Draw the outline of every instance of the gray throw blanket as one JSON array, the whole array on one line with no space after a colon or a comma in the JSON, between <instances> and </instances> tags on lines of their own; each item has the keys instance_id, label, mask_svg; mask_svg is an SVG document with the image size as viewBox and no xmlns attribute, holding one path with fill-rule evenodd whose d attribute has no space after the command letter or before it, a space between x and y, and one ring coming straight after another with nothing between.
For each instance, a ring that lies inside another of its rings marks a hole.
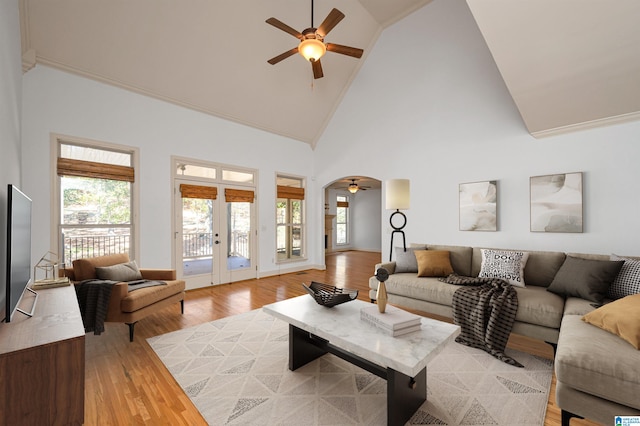
<instances>
[{"instance_id":1,"label":"gray throw blanket","mask_svg":"<svg viewBox=\"0 0 640 426\"><path fill-rule=\"evenodd\" d=\"M116 281L91 279L85 280L74 286L79 305L85 332L89 332L93 331L95 335L99 335L105 330L104 325L105 320L108 309L112 288Z\"/></svg>"},{"instance_id":2,"label":"gray throw blanket","mask_svg":"<svg viewBox=\"0 0 640 426\"><path fill-rule=\"evenodd\" d=\"M108 309L111 294L113 286L120 281L89 279L80 282L74 286L80 309L82 320L86 332L94 332L95 335L99 335L105 331L104 323ZM166 285L166 282L150 280L139 280L128 282L128 292L143 288L160 285Z\"/></svg>"},{"instance_id":3,"label":"gray throw blanket","mask_svg":"<svg viewBox=\"0 0 640 426\"><path fill-rule=\"evenodd\" d=\"M517 294L512 285L501 279L466 277L451 273L448 277L439 279L447 283L464 286L455 291L453 298L453 319L455 324L461 326L461 334L456 338L456 342L485 351L500 360L518 367L524 366L504 353L518 308Z\"/></svg>"}]
</instances>

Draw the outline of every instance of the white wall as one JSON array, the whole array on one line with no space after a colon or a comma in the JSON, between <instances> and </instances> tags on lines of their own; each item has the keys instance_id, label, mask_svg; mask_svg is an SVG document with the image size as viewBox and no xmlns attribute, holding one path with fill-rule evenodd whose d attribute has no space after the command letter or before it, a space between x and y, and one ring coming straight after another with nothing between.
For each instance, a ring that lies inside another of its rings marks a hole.
<instances>
[{"instance_id":1,"label":"white wall","mask_svg":"<svg viewBox=\"0 0 640 426\"><path fill-rule=\"evenodd\" d=\"M4 261L6 257L7 201L7 184L15 184L21 187L20 174L21 170L20 165L20 131L22 96L22 87L21 83L22 71L18 1L0 1L0 260L0 312L4 312L6 276L6 266ZM5 317L0 315L0 319Z\"/></svg>"},{"instance_id":2,"label":"white wall","mask_svg":"<svg viewBox=\"0 0 640 426\"><path fill-rule=\"evenodd\" d=\"M383 32L319 142L315 154L318 185L325 185L337 177L353 174L373 176L383 181L392 178L409 178L411 182L411 207L407 212L407 242L422 242L578 252L640 254L638 246L640 197L634 189L640 179L640 122L636 122L537 140L529 135L464 0L436 0ZM530 233L529 228L529 176L578 171L584 172L584 232L579 234ZM498 232L464 232L458 230L458 183L498 180ZM381 219L383 256L390 238L389 211L385 211Z\"/></svg>"},{"instance_id":3,"label":"white wall","mask_svg":"<svg viewBox=\"0 0 640 426\"><path fill-rule=\"evenodd\" d=\"M35 207L34 224L34 252L43 253L51 248L50 233L50 214L52 173L50 163L50 134L54 133L140 148L140 252L138 258L140 264L149 267L168 267L172 265L171 212L172 193L170 156L174 155L251 168L259 169L258 193L259 273L266 274L279 270L273 261L275 253L275 201L276 172L304 176L312 183L312 150L308 145L244 126L43 66L37 66L24 76L23 156L25 189L32 195ZM318 212L321 198L311 184L307 191L307 221L310 229L323 229ZM312 259L318 258L313 251L324 242L317 240L317 232L311 232L308 244ZM286 268L308 268L311 262L288 264Z\"/></svg>"},{"instance_id":4,"label":"white wall","mask_svg":"<svg viewBox=\"0 0 640 426\"><path fill-rule=\"evenodd\" d=\"M351 240L353 249L369 251L381 251L381 229L380 225L382 209L381 208L381 190L377 189L369 189L365 191L359 191L355 194L351 195L349 208L353 209L353 213L351 225Z\"/></svg>"}]
</instances>

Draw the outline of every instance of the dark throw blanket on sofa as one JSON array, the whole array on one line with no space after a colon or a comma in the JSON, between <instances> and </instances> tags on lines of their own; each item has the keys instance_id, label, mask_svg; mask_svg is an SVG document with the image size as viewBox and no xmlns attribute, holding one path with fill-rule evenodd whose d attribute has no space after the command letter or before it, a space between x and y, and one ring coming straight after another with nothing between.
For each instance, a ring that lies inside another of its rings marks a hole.
<instances>
[{"instance_id":1,"label":"dark throw blanket on sofa","mask_svg":"<svg viewBox=\"0 0 640 426\"><path fill-rule=\"evenodd\" d=\"M86 332L94 332L95 335L99 335L105 331L104 323L106 318L111 294L113 286L120 281L89 279L74 285L83 323ZM152 286L163 285L167 282L151 280L138 280L129 282L128 289L129 292L135 290Z\"/></svg>"},{"instance_id":2,"label":"dark throw blanket on sofa","mask_svg":"<svg viewBox=\"0 0 640 426\"><path fill-rule=\"evenodd\" d=\"M484 350L496 358L514 366L521 367L524 366L504 353L505 348L514 322L518 307L517 293L511 284L501 279L466 277L451 273L448 277L439 279L447 283L464 286L455 291L453 298L453 319L455 324L461 326L461 334L456 338L456 342L472 347Z\"/></svg>"}]
</instances>

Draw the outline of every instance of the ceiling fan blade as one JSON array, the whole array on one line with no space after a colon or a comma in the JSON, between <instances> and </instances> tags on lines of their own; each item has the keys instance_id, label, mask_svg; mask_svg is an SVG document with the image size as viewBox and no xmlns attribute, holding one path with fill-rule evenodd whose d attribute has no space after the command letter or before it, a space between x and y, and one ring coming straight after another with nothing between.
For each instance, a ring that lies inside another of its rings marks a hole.
<instances>
[{"instance_id":1,"label":"ceiling fan blade","mask_svg":"<svg viewBox=\"0 0 640 426\"><path fill-rule=\"evenodd\" d=\"M268 63L274 65L283 60L293 55L298 52L298 47L294 48L268 60Z\"/></svg>"},{"instance_id":2,"label":"ceiling fan blade","mask_svg":"<svg viewBox=\"0 0 640 426\"><path fill-rule=\"evenodd\" d=\"M325 19L317 29L317 34L324 38L345 16L342 12L335 8L330 12Z\"/></svg>"},{"instance_id":3,"label":"ceiling fan blade","mask_svg":"<svg viewBox=\"0 0 640 426\"><path fill-rule=\"evenodd\" d=\"M320 60L319 59L311 63L314 77L314 79L318 79L323 77L323 72Z\"/></svg>"},{"instance_id":4,"label":"ceiling fan blade","mask_svg":"<svg viewBox=\"0 0 640 426\"><path fill-rule=\"evenodd\" d=\"M346 46L330 43L326 43L326 49L332 52L350 56L357 58L361 58L363 54L363 49Z\"/></svg>"},{"instance_id":5,"label":"ceiling fan blade","mask_svg":"<svg viewBox=\"0 0 640 426\"><path fill-rule=\"evenodd\" d=\"M273 17L269 18L265 22L281 30L288 33L301 40L303 39L303 35L298 31L287 25L277 19Z\"/></svg>"}]
</instances>

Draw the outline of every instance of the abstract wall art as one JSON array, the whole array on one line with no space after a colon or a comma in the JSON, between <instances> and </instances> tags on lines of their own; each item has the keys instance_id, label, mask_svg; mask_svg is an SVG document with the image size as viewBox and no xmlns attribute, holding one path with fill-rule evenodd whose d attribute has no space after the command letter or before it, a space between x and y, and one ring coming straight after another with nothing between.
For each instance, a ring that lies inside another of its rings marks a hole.
<instances>
[{"instance_id":1,"label":"abstract wall art","mask_svg":"<svg viewBox=\"0 0 640 426\"><path fill-rule=\"evenodd\" d=\"M569 173L530 177L530 232L554 232L577 233L583 232L583 209L582 172Z\"/></svg>"},{"instance_id":2,"label":"abstract wall art","mask_svg":"<svg viewBox=\"0 0 640 426\"><path fill-rule=\"evenodd\" d=\"M459 229L462 231L497 231L497 181L483 181L485 182L464 183L459 185Z\"/></svg>"}]
</instances>

